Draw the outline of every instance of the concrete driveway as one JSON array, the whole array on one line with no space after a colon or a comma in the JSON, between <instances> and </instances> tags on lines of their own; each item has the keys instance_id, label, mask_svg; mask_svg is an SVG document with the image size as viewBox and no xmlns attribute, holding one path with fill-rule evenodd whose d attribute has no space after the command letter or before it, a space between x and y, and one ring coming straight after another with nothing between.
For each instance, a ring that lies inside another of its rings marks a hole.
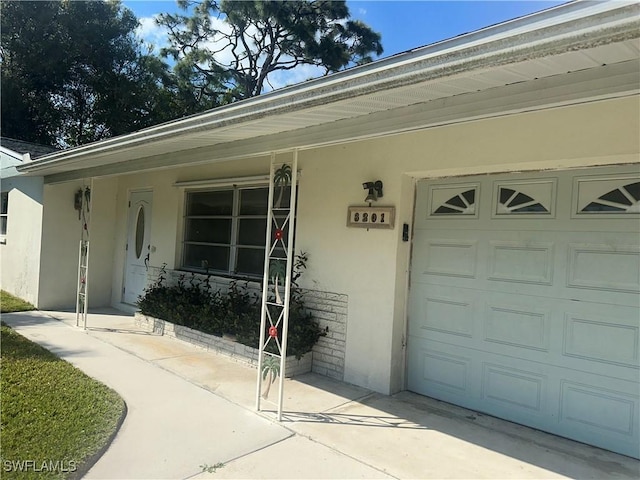
<instances>
[{"instance_id":1,"label":"concrete driveway","mask_svg":"<svg viewBox=\"0 0 640 480\"><path fill-rule=\"evenodd\" d=\"M36 341L118 391L128 404L128 415L114 442L85 478L139 479L162 478L287 478L311 479L326 478L585 478L640 478L640 462L635 460L407 392L389 397L311 373L285 381L284 422L275 422L275 405L266 404L264 412L254 412L256 369L177 340L147 333L136 327L133 317L114 310L90 314L86 332L75 326L75 315L63 312L31 312L3 315L3 320L29 339ZM201 466L224 465L207 473Z\"/></svg>"}]
</instances>

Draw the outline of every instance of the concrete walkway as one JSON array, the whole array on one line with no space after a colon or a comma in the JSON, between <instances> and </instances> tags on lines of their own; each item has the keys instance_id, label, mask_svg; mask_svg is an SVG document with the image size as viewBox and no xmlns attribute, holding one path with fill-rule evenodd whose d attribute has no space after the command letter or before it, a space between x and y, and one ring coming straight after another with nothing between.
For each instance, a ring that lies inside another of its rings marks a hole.
<instances>
[{"instance_id":1,"label":"concrete walkway","mask_svg":"<svg viewBox=\"0 0 640 480\"><path fill-rule=\"evenodd\" d=\"M87 331L75 327L75 314L60 312L28 312L3 315L3 320L28 338L39 343L119 392L128 404L128 415L114 442L85 477L94 479L279 478L315 479L380 478L582 478L640 478L640 462L628 458L406 392L389 397L310 373L285 382L284 422L275 422L274 405L264 404L265 411L258 413L254 410L256 369L176 340L147 333L136 327L133 317L114 310L89 314ZM224 465L208 472L201 466Z\"/></svg>"}]
</instances>

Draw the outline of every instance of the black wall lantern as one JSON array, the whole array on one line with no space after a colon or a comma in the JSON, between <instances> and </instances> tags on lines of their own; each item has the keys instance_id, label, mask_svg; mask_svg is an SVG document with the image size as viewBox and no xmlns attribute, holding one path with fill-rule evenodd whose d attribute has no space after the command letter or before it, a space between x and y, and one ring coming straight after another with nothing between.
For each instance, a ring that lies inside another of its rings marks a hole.
<instances>
[{"instance_id":1,"label":"black wall lantern","mask_svg":"<svg viewBox=\"0 0 640 480\"><path fill-rule=\"evenodd\" d=\"M362 184L364 189L368 190L368 194L366 198L365 197L365 202L369 202L376 201L383 196L383 183L380 179L376 181L372 181L366 182Z\"/></svg>"}]
</instances>

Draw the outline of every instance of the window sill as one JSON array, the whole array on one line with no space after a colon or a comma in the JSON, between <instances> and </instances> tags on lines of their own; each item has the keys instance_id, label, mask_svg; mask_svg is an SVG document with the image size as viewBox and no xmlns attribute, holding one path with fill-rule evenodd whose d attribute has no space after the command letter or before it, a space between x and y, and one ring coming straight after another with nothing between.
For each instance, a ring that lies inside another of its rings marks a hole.
<instances>
[{"instance_id":1,"label":"window sill","mask_svg":"<svg viewBox=\"0 0 640 480\"><path fill-rule=\"evenodd\" d=\"M190 273L207 276L227 279L231 281L232 280L244 281L257 283L261 283L262 279L262 276L253 276L237 274L231 274L218 271L207 271L200 269L191 269L183 267L182 268L178 268L174 271L181 272L186 273L186 274Z\"/></svg>"}]
</instances>

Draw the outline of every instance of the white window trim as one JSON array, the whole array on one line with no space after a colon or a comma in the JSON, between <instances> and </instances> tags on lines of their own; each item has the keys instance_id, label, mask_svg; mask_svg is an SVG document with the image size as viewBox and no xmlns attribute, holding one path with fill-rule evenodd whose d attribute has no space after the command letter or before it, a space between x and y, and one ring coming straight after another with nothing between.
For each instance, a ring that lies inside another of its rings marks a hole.
<instances>
[{"instance_id":1,"label":"white window trim","mask_svg":"<svg viewBox=\"0 0 640 480\"><path fill-rule=\"evenodd\" d=\"M8 205L9 201L9 191L2 191L0 194L1 196L7 195L7 212L5 213L0 213L0 218L5 218L6 224L6 229L4 233L0 233L0 244L6 244L6 230L8 230L8 215L9 209ZM1 203L1 198L0 201Z\"/></svg>"},{"instance_id":2,"label":"white window trim","mask_svg":"<svg viewBox=\"0 0 640 480\"><path fill-rule=\"evenodd\" d=\"M187 183L191 186L200 188L184 188L183 197L182 231L180 242L179 270L203 274L209 274L222 277L249 279L257 279L262 278L262 273L257 274L235 273L238 247L247 248L252 248L252 246L238 245L237 241L240 203L240 191L248 189L270 188L267 182L269 176L256 176L254 177L238 177L246 181L240 183L235 179L222 179L218 181L207 180L190 182L178 182L173 186L187 187ZM211 269L206 272L202 269L185 265L185 242L187 223L187 215L188 203L187 198L190 193L217 191L228 191L233 190L233 200L231 216L231 230L229 248L229 266L227 271ZM255 249L265 248L265 246L255 246ZM263 215L268 221L268 214ZM262 216L256 214L257 218Z\"/></svg>"}]
</instances>

